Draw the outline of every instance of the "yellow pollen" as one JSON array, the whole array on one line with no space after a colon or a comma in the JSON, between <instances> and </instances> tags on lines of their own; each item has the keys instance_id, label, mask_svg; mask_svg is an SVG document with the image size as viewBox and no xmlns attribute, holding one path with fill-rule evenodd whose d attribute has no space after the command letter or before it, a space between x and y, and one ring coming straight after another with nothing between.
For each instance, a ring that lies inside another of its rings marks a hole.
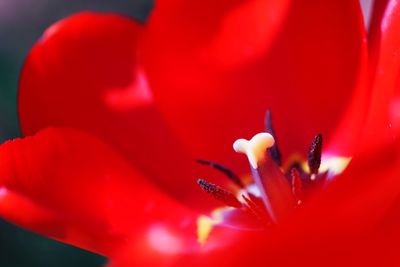
<instances>
[{"instance_id":1,"label":"yellow pollen","mask_svg":"<svg viewBox=\"0 0 400 267\"><path fill-rule=\"evenodd\" d=\"M328 171L329 175L335 176L343 172L347 167L351 160L351 157L332 157L324 159L323 157L320 168L320 172L323 172Z\"/></svg>"},{"instance_id":2,"label":"yellow pollen","mask_svg":"<svg viewBox=\"0 0 400 267\"><path fill-rule=\"evenodd\" d=\"M200 245L203 246L204 246L208 238L208 237L212 230L214 225L214 223L212 219L210 217L203 215L204 216L200 216L197 221L197 239Z\"/></svg>"},{"instance_id":3,"label":"yellow pollen","mask_svg":"<svg viewBox=\"0 0 400 267\"><path fill-rule=\"evenodd\" d=\"M223 214L221 213L227 209L232 209L230 208L218 208L211 213L211 216L202 215L198 217L197 222L197 240L201 246L204 246L207 240L215 225L217 225L223 222Z\"/></svg>"},{"instance_id":4,"label":"yellow pollen","mask_svg":"<svg viewBox=\"0 0 400 267\"><path fill-rule=\"evenodd\" d=\"M334 156L330 157L322 158L321 163L319 170L320 173L327 172L329 177L335 176L343 172L351 161L351 157L343 157ZM310 172L309 167L306 161L304 161L302 165L302 166L305 171L309 173ZM314 178L316 177L311 177L312 180L316 179Z\"/></svg>"}]
</instances>

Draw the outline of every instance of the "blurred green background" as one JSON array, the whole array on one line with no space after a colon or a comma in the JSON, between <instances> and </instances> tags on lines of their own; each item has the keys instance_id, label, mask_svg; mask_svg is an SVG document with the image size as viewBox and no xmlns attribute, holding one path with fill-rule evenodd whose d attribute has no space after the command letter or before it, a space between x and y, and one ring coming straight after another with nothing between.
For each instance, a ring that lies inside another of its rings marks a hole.
<instances>
[{"instance_id":1,"label":"blurred green background","mask_svg":"<svg viewBox=\"0 0 400 267\"><path fill-rule=\"evenodd\" d=\"M16 101L18 78L24 60L30 49L46 28L54 22L73 13L86 10L107 11L113 11L137 18L144 21L152 7L152 1L148 0L82 0L78 1L64 0L0 0L0 141L2 142L8 139L20 136L18 125ZM74 266L102 266L107 261L103 257L51 240L23 230L0 219L0 267L55 266L59 267Z\"/></svg>"}]
</instances>

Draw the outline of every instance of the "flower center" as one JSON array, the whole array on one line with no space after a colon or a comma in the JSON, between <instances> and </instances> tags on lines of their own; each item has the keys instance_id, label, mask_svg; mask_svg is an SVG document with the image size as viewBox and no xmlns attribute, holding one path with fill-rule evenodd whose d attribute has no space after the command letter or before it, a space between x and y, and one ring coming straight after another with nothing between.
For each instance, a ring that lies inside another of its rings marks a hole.
<instances>
[{"instance_id":1,"label":"flower center","mask_svg":"<svg viewBox=\"0 0 400 267\"><path fill-rule=\"evenodd\" d=\"M199 221L199 234L203 228L208 235L212 224L221 223L221 213L237 211L243 211L255 220L262 229L282 220L303 203L312 193L325 185L327 181L329 169L321 168L322 145L323 141L321 134L317 134L312 141L308 150L308 157L306 162L295 160L288 162L287 167L282 167L281 155L272 125L271 112L267 110L266 117L266 132L259 133L249 140L239 139L234 142L233 147L236 152L245 154L249 162L251 173L251 182L246 182L228 168L212 161L198 160L199 163L212 167L225 174L236 187L238 192L232 192L225 189L204 179L198 179L198 184L204 191L227 206L217 209L217 213L213 213L218 219L213 221L212 217L207 220L204 216Z\"/></svg>"}]
</instances>

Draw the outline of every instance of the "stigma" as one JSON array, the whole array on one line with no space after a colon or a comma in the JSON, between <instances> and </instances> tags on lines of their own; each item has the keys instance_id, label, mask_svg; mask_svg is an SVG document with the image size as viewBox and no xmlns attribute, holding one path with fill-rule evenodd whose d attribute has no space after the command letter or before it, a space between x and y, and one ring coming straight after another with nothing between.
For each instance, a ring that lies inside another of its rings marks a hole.
<instances>
[{"instance_id":1,"label":"stigma","mask_svg":"<svg viewBox=\"0 0 400 267\"><path fill-rule=\"evenodd\" d=\"M267 149L273 147L275 142L274 138L271 134L264 132L257 134L249 140L243 139L239 139L234 142L233 148L236 152L246 154L250 163L253 169L257 169L258 163L265 158L265 153Z\"/></svg>"}]
</instances>

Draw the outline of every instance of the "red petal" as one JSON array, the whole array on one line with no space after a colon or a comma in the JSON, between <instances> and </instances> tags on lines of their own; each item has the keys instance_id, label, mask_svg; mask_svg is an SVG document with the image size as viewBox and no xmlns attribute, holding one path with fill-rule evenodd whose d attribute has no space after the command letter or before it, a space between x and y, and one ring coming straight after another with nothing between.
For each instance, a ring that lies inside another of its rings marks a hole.
<instances>
[{"instance_id":1,"label":"red petal","mask_svg":"<svg viewBox=\"0 0 400 267\"><path fill-rule=\"evenodd\" d=\"M154 246L146 240L140 239L132 240L132 243L123 250L121 250L113 257L109 267L149 266L192 266L197 267L210 266L245 266L242 260L241 264L234 263L235 257L232 253L238 252L234 250L230 250L232 244L239 245L241 241L256 237L255 233L242 232L229 229L217 229L212 232L213 240L208 242L222 243L227 246L221 247L211 245L207 245L203 247L198 246L194 249L189 250L184 253L177 253L173 250L179 243L181 233L159 231L157 238L158 245ZM149 250L149 245L151 246Z\"/></svg>"},{"instance_id":2,"label":"red petal","mask_svg":"<svg viewBox=\"0 0 400 267\"><path fill-rule=\"evenodd\" d=\"M354 98L349 111L345 117L345 121L337 131L337 135L333 139L335 149L343 150L340 146L352 147L353 153L356 148L365 153L369 153L391 143L399 137L400 129L400 89L399 91L400 57L399 53L400 45L400 39L398 35L398 29L400 25L400 4L396 1L376 1L369 38L370 43L369 52L370 52L369 67L366 71L367 77L366 82L362 84ZM348 133L351 128L351 134Z\"/></svg>"},{"instance_id":3,"label":"red petal","mask_svg":"<svg viewBox=\"0 0 400 267\"><path fill-rule=\"evenodd\" d=\"M387 5L379 24L379 31L375 31L375 34L371 36L371 64L370 68L372 88L371 97L366 124L364 130L364 137L361 144L364 150L373 150L389 144L398 139L400 132L400 86L399 82L400 72L400 39L398 33L400 25L400 4L396 1L388 1Z\"/></svg>"},{"instance_id":4,"label":"red petal","mask_svg":"<svg viewBox=\"0 0 400 267\"><path fill-rule=\"evenodd\" d=\"M390 0L383 0L379 1L374 1L371 15L371 19L368 36L371 39L368 41L372 42L372 39L376 38L377 37L375 36L380 34L380 25L385 12L386 7L389 1Z\"/></svg>"},{"instance_id":5,"label":"red petal","mask_svg":"<svg viewBox=\"0 0 400 267\"><path fill-rule=\"evenodd\" d=\"M101 236L98 232L99 229L93 231L87 226L75 219L71 219L61 211L48 209L46 206L36 204L35 201L25 196L10 190L2 186L0 197L0 216L6 220L36 233L70 244L99 253L106 253L115 249L113 246L118 245L121 238L112 237L107 235Z\"/></svg>"},{"instance_id":6,"label":"red petal","mask_svg":"<svg viewBox=\"0 0 400 267\"><path fill-rule=\"evenodd\" d=\"M41 206L36 205L35 203L21 195L6 188L5 186L0 189L0 213L2 217L16 224L33 231L46 235L55 237L56 236L62 236L64 233L64 228L65 226L53 212Z\"/></svg>"},{"instance_id":7,"label":"red petal","mask_svg":"<svg viewBox=\"0 0 400 267\"><path fill-rule=\"evenodd\" d=\"M195 182L196 176L191 168L191 163L179 143L170 132L154 106L152 94L147 85L146 78L141 68L136 47L142 35L142 26L128 18L111 14L81 13L65 19L50 27L29 54L21 76L19 96L19 108L22 130L28 136L48 126L67 126L82 129L101 137L111 143L150 178L178 198L192 202L196 195L192 192L200 192ZM181 190L178 184L186 190Z\"/></svg>"},{"instance_id":8,"label":"red petal","mask_svg":"<svg viewBox=\"0 0 400 267\"><path fill-rule=\"evenodd\" d=\"M271 46L275 36L279 31L288 11L290 4L290 0L274 1L255 0L247 1L234 1L224 0L216 2L208 1L193 1L189 2L180 0L174 0L172 1L158 1L156 7L152 20L156 20L160 23L160 19L167 19L168 23L178 23L185 21L190 23L181 25L182 30L189 35L185 36L185 40L190 46L194 46L188 49L202 50L202 56L209 60L213 60L213 64L226 67L254 60L267 49ZM166 34L178 37L179 29L166 29L170 31ZM175 25L166 25L167 28ZM207 15L207 20L203 19ZM209 42L204 42L206 38ZM186 44L177 44L185 46ZM237 38L241 38L240 42Z\"/></svg>"},{"instance_id":9,"label":"red petal","mask_svg":"<svg viewBox=\"0 0 400 267\"><path fill-rule=\"evenodd\" d=\"M369 265L398 265L399 261L398 253L398 238L400 233L398 229L399 217L394 211L399 210L400 188L400 181L398 177L400 170L400 150L399 143L383 148L371 155L362 154L356 156L347 170L339 177L334 180L331 186L302 211L300 215L293 219L294 224L288 223L282 230L283 237L286 250L296 250L296 262L318 263L322 265L331 264L335 266L346 264ZM312 258L307 250L302 248L312 248ZM334 254L334 262L329 262ZM388 230L390 223L392 227Z\"/></svg>"},{"instance_id":10,"label":"red petal","mask_svg":"<svg viewBox=\"0 0 400 267\"><path fill-rule=\"evenodd\" d=\"M324 153L326 157L335 156L340 156L349 157L353 156L356 150L359 146L359 144L365 123L371 99L371 95L369 83L369 75L368 54L367 47L363 45L362 56L362 60L360 63L360 69L356 84L350 102L338 124L333 128L335 129L331 137L328 141L328 145L324 149ZM351 128L351 134L349 133Z\"/></svg>"},{"instance_id":11,"label":"red petal","mask_svg":"<svg viewBox=\"0 0 400 267\"><path fill-rule=\"evenodd\" d=\"M107 255L113 253L133 236L141 235L160 225L172 231L187 229L193 234L186 239L196 241L195 232L195 215L178 204L152 186L119 155L113 149L92 136L67 128L51 128L40 132L36 136L8 142L0 146L0 183L1 187L0 202L0 214L7 219L27 228L68 243Z\"/></svg>"},{"instance_id":12,"label":"red petal","mask_svg":"<svg viewBox=\"0 0 400 267\"><path fill-rule=\"evenodd\" d=\"M175 1L170 5L161 2L155 9L150 19L144 47L145 67L156 98L169 123L185 143L195 151L195 155L233 165L230 153L233 141L239 137L248 137L263 130L263 119L266 109L270 107L274 113L278 137L285 156L294 151L305 151L310 140L318 131L328 136L332 127L341 116L357 78L362 53L364 33L358 1L336 1L299 3L294 0L287 15L286 5L279 1L254 0L250 1L224 1L217 4L213 1ZM271 19L257 8L267 4L279 20L286 19L284 24L268 24L268 34L258 28L260 21ZM236 34L235 42L227 32ZM272 46L265 45L262 40L267 40ZM273 35L278 31L278 36L273 39ZM242 51L243 46L247 48L246 53Z\"/></svg>"}]
</instances>

